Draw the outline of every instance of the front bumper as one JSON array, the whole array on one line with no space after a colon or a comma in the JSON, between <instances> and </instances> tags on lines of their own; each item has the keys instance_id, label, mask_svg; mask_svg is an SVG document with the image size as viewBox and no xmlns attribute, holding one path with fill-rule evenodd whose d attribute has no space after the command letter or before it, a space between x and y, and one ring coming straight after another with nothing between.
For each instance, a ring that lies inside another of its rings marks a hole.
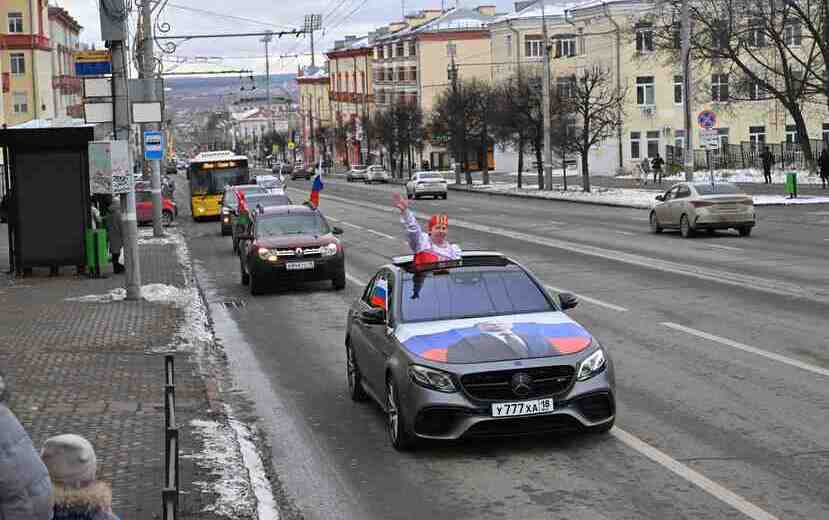
<instances>
[{"instance_id":1,"label":"front bumper","mask_svg":"<svg viewBox=\"0 0 829 520\"><path fill-rule=\"evenodd\" d=\"M297 258L285 261L270 262L257 257L250 265L249 270L250 274L256 277L276 282L303 282L329 280L340 276L344 276L345 268L344 254L342 252L333 257ZM288 270L286 266L289 263L314 260L314 269Z\"/></svg>"},{"instance_id":2,"label":"front bumper","mask_svg":"<svg viewBox=\"0 0 829 520\"><path fill-rule=\"evenodd\" d=\"M588 380L575 383L565 395L554 398L555 409L552 413L517 417L491 417L491 402L472 399L462 390L455 393L444 393L425 388L412 382L404 386L405 392L401 397L405 404L407 424L411 425L415 436L425 439L448 440L463 438L562 432L585 430L615 421L615 393L608 369ZM522 401L518 397L513 401Z\"/></svg>"}]
</instances>

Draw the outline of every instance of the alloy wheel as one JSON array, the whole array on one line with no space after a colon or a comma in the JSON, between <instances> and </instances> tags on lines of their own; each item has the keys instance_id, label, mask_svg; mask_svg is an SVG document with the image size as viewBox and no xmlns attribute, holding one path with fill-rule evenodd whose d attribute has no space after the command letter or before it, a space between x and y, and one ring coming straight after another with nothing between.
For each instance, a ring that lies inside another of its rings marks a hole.
<instances>
[{"instance_id":1,"label":"alloy wheel","mask_svg":"<svg viewBox=\"0 0 829 520\"><path fill-rule=\"evenodd\" d=\"M397 444L399 435L399 413L395 395L394 384L390 381L387 382L387 413L389 433L392 439L393 443Z\"/></svg>"}]
</instances>

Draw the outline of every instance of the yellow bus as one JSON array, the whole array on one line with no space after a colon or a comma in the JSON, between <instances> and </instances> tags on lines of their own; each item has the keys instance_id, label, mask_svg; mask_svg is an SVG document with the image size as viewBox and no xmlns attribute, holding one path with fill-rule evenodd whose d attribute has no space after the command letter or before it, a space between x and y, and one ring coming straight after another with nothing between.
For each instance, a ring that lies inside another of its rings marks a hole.
<instances>
[{"instance_id":1,"label":"yellow bus","mask_svg":"<svg viewBox=\"0 0 829 520\"><path fill-rule=\"evenodd\" d=\"M220 217L221 209L221 200L226 186L248 184L250 179L247 157L226 150L218 151L202 152L192 159L188 169L191 203L191 213L194 220Z\"/></svg>"}]
</instances>

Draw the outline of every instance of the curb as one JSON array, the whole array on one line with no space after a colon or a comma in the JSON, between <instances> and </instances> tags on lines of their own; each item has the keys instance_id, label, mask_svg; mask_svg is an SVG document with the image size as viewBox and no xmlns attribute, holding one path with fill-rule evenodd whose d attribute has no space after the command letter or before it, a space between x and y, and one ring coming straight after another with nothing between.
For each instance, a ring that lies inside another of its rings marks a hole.
<instances>
[{"instance_id":1,"label":"curb","mask_svg":"<svg viewBox=\"0 0 829 520\"><path fill-rule=\"evenodd\" d=\"M504 192L496 192L472 189L464 186L460 186L453 184L449 184L448 189L452 190L491 196L496 196L546 201L553 202L562 202L603 206L612 207L620 207L645 210L651 209L650 207L638 206L627 204L569 199L554 199L543 197L537 197L532 195Z\"/></svg>"}]
</instances>

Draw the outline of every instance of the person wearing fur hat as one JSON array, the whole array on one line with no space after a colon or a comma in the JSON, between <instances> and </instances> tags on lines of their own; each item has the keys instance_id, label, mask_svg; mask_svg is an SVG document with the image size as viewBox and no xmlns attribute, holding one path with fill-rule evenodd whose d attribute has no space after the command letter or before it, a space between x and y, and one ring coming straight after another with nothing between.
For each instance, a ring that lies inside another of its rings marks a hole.
<instances>
[{"instance_id":1,"label":"person wearing fur hat","mask_svg":"<svg viewBox=\"0 0 829 520\"><path fill-rule=\"evenodd\" d=\"M401 211L401 222L404 226L409 244L415 256L415 265L450 260L456 260L461 258L461 248L455 244L450 243L447 239L448 231L448 216L444 214L436 214L431 217L428 226L428 234L423 232L419 224L410 210L408 201L399 194L393 194L394 206Z\"/></svg>"},{"instance_id":2,"label":"person wearing fur hat","mask_svg":"<svg viewBox=\"0 0 829 520\"><path fill-rule=\"evenodd\" d=\"M96 480L97 458L91 443L83 437L75 434L64 434L47 439L43 445L41 456L48 470L54 488L54 513L53 520L119 520L112 512L112 491L107 483Z\"/></svg>"},{"instance_id":3,"label":"person wearing fur hat","mask_svg":"<svg viewBox=\"0 0 829 520\"><path fill-rule=\"evenodd\" d=\"M37 453L29 436L12 411L4 404L5 384L2 376L0 376L0 520L47 520L51 518L52 510L52 487L47 470Z\"/></svg>"}]
</instances>

